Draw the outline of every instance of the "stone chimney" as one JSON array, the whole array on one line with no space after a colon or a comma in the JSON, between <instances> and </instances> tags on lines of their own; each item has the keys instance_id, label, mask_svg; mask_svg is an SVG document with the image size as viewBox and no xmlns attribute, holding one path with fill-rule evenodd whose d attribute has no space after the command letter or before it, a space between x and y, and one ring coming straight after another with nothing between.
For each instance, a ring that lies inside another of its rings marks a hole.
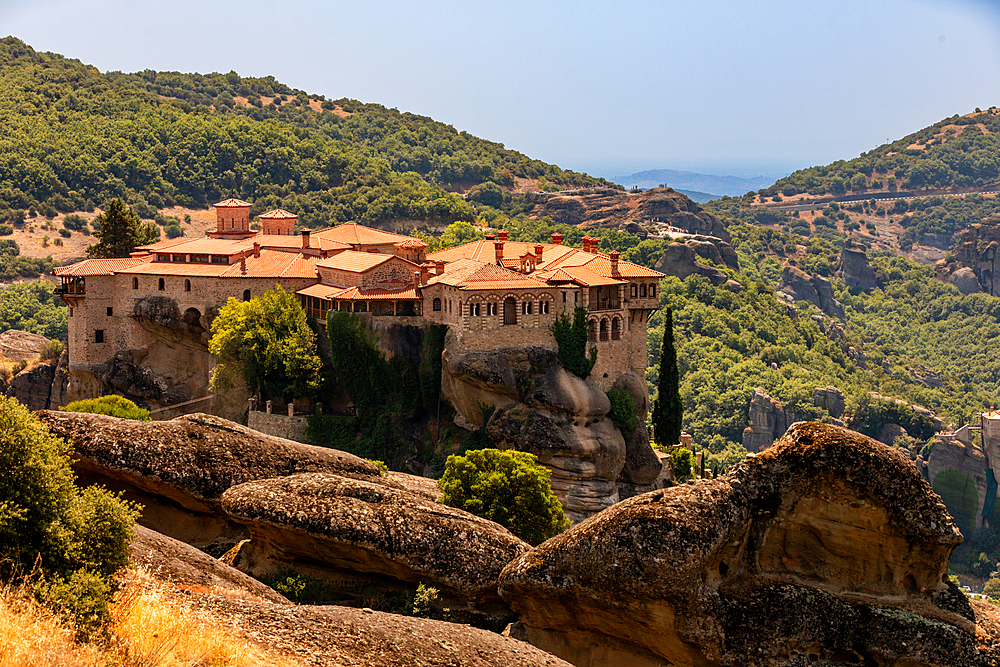
<instances>
[{"instance_id":1,"label":"stone chimney","mask_svg":"<svg viewBox=\"0 0 1000 667\"><path fill-rule=\"evenodd\" d=\"M499 240L505 242L507 241L508 237L508 232L504 229L503 229L499 231Z\"/></svg>"},{"instance_id":2,"label":"stone chimney","mask_svg":"<svg viewBox=\"0 0 1000 667\"><path fill-rule=\"evenodd\" d=\"M301 230L302 244L302 249L310 249L310 236L311 238L310 230L306 229Z\"/></svg>"},{"instance_id":3,"label":"stone chimney","mask_svg":"<svg viewBox=\"0 0 1000 667\"><path fill-rule=\"evenodd\" d=\"M496 235L492 232L486 232L485 235L485 239L488 240L494 240Z\"/></svg>"},{"instance_id":4,"label":"stone chimney","mask_svg":"<svg viewBox=\"0 0 1000 667\"><path fill-rule=\"evenodd\" d=\"M619 271L618 267L619 257L620 253L616 250L612 250L609 254L610 261L611 265L611 271L612 275L618 275Z\"/></svg>"},{"instance_id":5,"label":"stone chimney","mask_svg":"<svg viewBox=\"0 0 1000 667\"><path fill-rule=\"evenodd\" d=\"M534 249L534 253L538 261L541 261L543 252L543 244L535 244Z\"/></svg>"},{"instance_id":6,"label":"stone chimney","mask_svg":"<svg viewBox=\"0 0 1000 667\"><path fill-rule=\"evenodd\" d=\"M504 241L494 241L495 253L495 259L497 265L502 265Z\"/></svg>"},{"instance_id":7,"label":"stone chimney","mask_svg":"<svg viewBox=\"0 0 1000 667\"><path fill-rule=\"evenodd\" d=\"M435 275L442 275L445 271L445 261L441 260L437 260L435 263Z\"/></svg>"},{"instance_id":8,"label":"stone chimney","mask_svg":"<svg viewBox=\"0 0 1000 667\"><path fill-rule=\"evenodd\" d=\"M427 263L421 263L420 267L418 285L426 285L428 281L429 275L429 267Z\"/></svg>"},{"instance_id":9,"label":"stone chimney","mask_svg":"<svg viewBox=\"0 0 1000 667\"><path fill-rule=\"evenodd\" d=\"M261 245L260 243L255 241L253 244L253 253L255 258L259 258L260 256L260 251Z\"/></svg>"},{"instance_id":10,"label":"stone chimney","mask_svg":"<svg viewBox=\"0 0 1000 667\"><path fill-rule=\"evenodd\" d=\"M563 235L560 233L552 233L551 238L552 244L557 245L561 245L563 240Z\"/></svg>"},{"instance_id":11,"label":"stone chimney","mask_svg":"<svg viewBox=\"0 0 1000 667\"><path fill-rule=\"evenodd\" d=\"M241 253L240 262L241 273L245 275L247 273L246 266L246 255Z\"/></svg>"}]
</instances>

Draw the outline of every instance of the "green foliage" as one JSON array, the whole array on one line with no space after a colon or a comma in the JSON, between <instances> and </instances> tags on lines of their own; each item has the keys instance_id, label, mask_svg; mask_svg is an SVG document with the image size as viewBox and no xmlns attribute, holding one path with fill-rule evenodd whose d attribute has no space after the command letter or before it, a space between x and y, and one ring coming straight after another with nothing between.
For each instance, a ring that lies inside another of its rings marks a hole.
<instances>
[{"instance_id":1,"label":"green foliage","mask_svg":"<svg viewBox=\"0 0 1000 667\"><path fill-rule=\"evenodd\" d=\"M992 604L1000 606L1000 577L995 577L988 580L985 585L982 592Z\"/></svg>"},{"instance_id":2,"label":"green foliage","mask_svg":"<svg viewBox=\"0 0 1000 667\"><path fill-rule=\"evenodd\" d=\"M567 314L559 315L550 327L552 333L557 343L560 361L565 369L585 380L589 375L597 361L597 346L591 346L589 359L586 355L586 350L588 339L587 311L581 307L575 307L572 320Z\"/></svg>"},{"instance_id":3,"label":"green foliage","mask_svg":"<svg viewBox=\"0 0 1000 667\"><path fill-rule=\"evenodd\" d=\"M321 580L290 569L280 569L275 573L262 577L261 581L292 602L298 604L317 604L328 603L332 599L336 599L337 595L327 583Z\"/></svg>"},{"instance_id":4,"label":"green foliage","mask_svg":"<svg viewBox=\"0 0 1000 667\"><path fill-rule=\"evenodd\" d=\"M694 454L687 447L679 447L671 452L671 468L674 480L679 483L684 482L690 478L696 462Z\"/></svg>"},{"instance_id":5,"label":"green foliage","mask_svg":"<svg viewBox=\"0 0 1000 667\"><path fill-rule=\"evenodd\" d=\"M672 309L668 305L666 309L659 361L659 370L657 380L657 396L654 401L652 413L653 437L656 443L661 446L674 445L680 442L683 408L680 395L680 382L675 345Z\"/></svg>"},{"instance_id":6,"label":"green foliage","mask_svg":"<svg viewBox=\"0 0 1000 667\"><path fill-rule=\"evenodd\" d=\"M58 340L50 340L43 348L39 354L39 358L44 361L54 360L59 358L64 350L64 346L62 342Z\"/></svg>"},{"instance_id":7,"label":"green foliage","mask_svg":"<svg viewBox=\"0 0 1000 667\"><path fill-rule=\"evenodd\" d=\"M67 310L63 303L54 293L54 288L50 283L43 281L35 281L14 284L0 289L0 331L16 329L38 334L51 339L67 340L68 335ZM0 261L5 256L0 253Z\"/></svg>"},{"instance_id":8,"label":"green foliage","mask_svg":"<svg viewBox=\"0 0 1000 667\"><path fill-rule=\"evenodd\" d=\"M126 419L148 422L151 418L148 410L140 408L132 401L118 395L110 395L92 399L86 399L72 402L65 406L59 408L60 411L100 414Z\"/></svg>"},{"instance_id":9,"label":"green foliage","mask_svg":"<svg viewBox=\"0 0 1000 667\"><path fill-rule=\"evenodd\" d=\"M240 377L252 392L260 391L264 397L281 397L284 403L289 398L314 396L320 385L321 360L316 351L315 335L308 325L305 313L294 294L279 287L242 303L231 297L212 323L213 336L209 342L209 351L219 358L212 376L212 389L216 391L231 385L235 377Z\"/></svg>"},{"instance_id":10,"label":"green foliage","mask_svg":"<svg viewBox=\"0 0 1000 667\"><path fill-rule=\"evenodd\" d=\"M314 414L307 416L307 425L303 435L305 441L310 444L335 449L347 451L354 447L359 431L358 418L351 416L327 415Z\"/></svg>"},{"instance_id":11,"label":"green foliage","mask_svg":"<svg viewBox=\"0 0 1000 667\"><path fill-rule=\"evenodd\" d=\"M439 590L433 587L420 583L417 588L411 609L412 616L423 618L432 618L436 607L439 603Z\"/></svg>"},{"instance_id":12,"label":"green foliage","mask_svg":"<svg viewBox=\"0 0 1000 667\"><path fill-rule=\"evenodd\" d=\"M93 235L99 239L98 244L88 247L88 253L94 257L107 258L122 258L127 257L139 246L147 242L149 236L142 226L139 217L120 199L115 197L108 205L106 210L97 219L100 228Z\"/></svg>"},{"instance_id":13,"label":"green foliage","mask_svg":"<svg viewBox=\"0 0 1000 667\"><path fill-rule=\"evenodd\" d=\"M514 534L532 545L538 544L566 529L569 523L558 500L552 492L549 482L550 472L536 463L534 454L510 450L483 449L468 452L463 456L449 456L444 475L437 483L443 494L441 502L467 511L505 526Z\"/></svg>"},{"instance_id":14,"label":"green foliage","mask_svg":"<svg viewBox=\"0 0 1000 667\"><path fill-rule=\"evenodd\" d=\"M883 427L887 424L897 424L906 429L907 434L922 441L932 437L936 431L933 422L926 417L916 412L905 405L889 400L880 399L865 394L860 396L857 403L853 408L853 415L850 422L851 428L873 438L878 438Z\"/></svg>"},{"instance_id":15,"label":"green foliage","mask_svg":"<svg viewBox=\"0 0 1000 667\"><path fill-rule=\"evenodd\" d=\"M630 440L638 425L634 399L626 389L607 391L611 406L609 417L625 438L626 442Z\"/></svg>"},{"instance_id":16,"label":"green foliage","mask_svg":"<svg viewBox=\"0 0 1000 667\"><path fill-rule=\"evenodd\" d=\"M83 634L96 628L106 616L109 597L115 586L115 575L128 562L128 546L133 538L138 508L103 489L91 486L81 491L75 487L69 457L69 448L15 400L0 397L0 577L5 581L19 581L31 576L40 599L75 620Z\"/></svg>"}]
</instances>

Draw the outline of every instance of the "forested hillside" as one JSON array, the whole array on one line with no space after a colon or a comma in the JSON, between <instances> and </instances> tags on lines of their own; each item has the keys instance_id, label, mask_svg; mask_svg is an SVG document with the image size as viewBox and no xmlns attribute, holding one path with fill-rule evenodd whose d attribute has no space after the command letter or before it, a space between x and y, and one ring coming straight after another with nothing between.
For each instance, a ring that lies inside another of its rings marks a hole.
<instances>
[{"instance_id":1,"label":"forested hillside","mask_svg":"<svg viewBox=\"0 0 1000 667\"><path fill-rule=\"evenodd\" d=\"M483 184L509 187L518 179L533 179L540 188L557 184L590 185L603 181L548 165L428 118L345 99L334 101L289 88L272 78L243 78L235 73L206 75L156 72L102 74L90 66L54 54L38 53L12 36L0 41L0 182L0 220L23 221L17 211L37 211L43 214L95 209L112 197L122 197L141 211L176 205L200 208L230 195L254 202L253 215L278 206L297 213L307 227L351 220L370 224L391 218L431 218L448 221L474 218L473 206L454 190L472 188L469 199L475 202Z\"/></svg>"}]
</instances>

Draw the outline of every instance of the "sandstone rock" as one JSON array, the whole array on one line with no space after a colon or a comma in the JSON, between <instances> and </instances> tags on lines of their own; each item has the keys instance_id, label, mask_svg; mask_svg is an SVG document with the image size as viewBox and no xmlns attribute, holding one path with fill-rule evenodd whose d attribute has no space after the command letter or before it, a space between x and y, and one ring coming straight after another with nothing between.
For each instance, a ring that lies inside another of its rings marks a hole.
<instances>
[{"instance_id":1,"label":"sandstone rock","mask_svg":"<svg viewBox=\"0 0 1000 667\"><path fill-rule=\"evenodd\" d=\"M868 370L868 357L863 351L859 350L853 346L849 346L847 352L848 358L852 360L857 367Z\"/></svg>"},{"instance_id":2,"label":"sandstone rock","mask_svg":"<svg viewBox=\"0 0 1000 667\"><path fill-rule=\"evenodd\" d=\"M833 418L839 418L843 415L846 408L846 402L843 392L835 387L831 386L823 388L815 388L813 396L814 406L825 409Z\"/></svg>"},{"instance_id":3,"label":"sandstone rock","mask_svg":"<svg viewBox=\"0 0 1000 667\"><path fill-rule=\"evenodd\" d=\"M723 284L723 288L731 292L736 293L741 293L743 290L743 286L739 282L730 279Z\"/></svg>"},{"instance_id":4,"label":"sandstone rock","mask_svg":"<svg viewBox=\"0 0 1000 667\"><path fill-rule=\"evenodd\" d=\"M241 548L237 567L258 577L288 568L321 577L331 588L332 599L360 602L381 592L407 590L421 583L439 588L453 610L462 609L478 617L484 614L487 625L503 627L511 618L495 587L498 575L507 563L529 550L529 546L495 523L408 492L373 482L324 473L303 473L280 478L249 482L229 488L222 496L223 507L230 516L247 526L252 539Z\"/></svg>"},{"instance_id":5,"label":"sandstone rock","mask_svg":"<svg viewBox=\"0 0 1000 667\"><path fill-rule=\"evenodd\" d=\"M521 617L514 633L580 667L603 665L745 666L834 665L858 664L957 667L994 665L1000 637L995 613L971 604L947 578L949 558L963 538L936 495L905 456L859 434L829 425L798 423L776 445L730 469L724 476L631 498L552 539L508 565L500 577L500 593Z\"/></svg>"},{"instance_id":6,"label":"sandstone rock","mask_svg":"<svg viewBox=\"0 0 1000 667\"><path fill-rule=\"evenodd\" d=\"M792 296L794 300L799 301L803 300L811 303L828 315L835 317L843 321L845 317L842 305L835 300L831 284L829 280L820 276L813 276L793 266L786 266L782 273L782 280L778 287L778 291L782 291Z\"/></svg>"},{"instance_id":7,"label":"sandstone rock","mask_svg":"<svg viewBox=\"0 0 1000 667\"><path fill-rule=\"evenodd\" d=\"M955 258L961 265L971 268L982 291L992 296L1000 295L1000 275L998 275L997 256L1000 245L1000 215L994 214L977 223L971 224L960 236L954 247ZM971 286L971 281L966 281L966 285Z\"/></svg>"},{"instance_id":8,"label":"sandstone rock","mask_svg":"<svg viewBox=\"0 0 1000 667\"><path fill-rule=\"evenodd\" d=\"M140 524L198 547L214 546L223 550L245 536L245 530L231 522L222 510L220 496L229 487L249 481L311 471L328 472L360 479L374 479L387 486L399 485L381 476L377 468L367 460L335 450L311 446L262 434L224 419L204 414L194 414L163 422L140 422L93 414L41 411L36 414L55 434L65 438L74 449L74 467L82 484L100 483L113 490L124 490L127 497L145 505Z\"/></svg>"},{"instance_id":9,"label":"sandstone rock","mask_svg":"<svg viewBox=\"0 0 1000 667\"><path fill-rule=\"evenodd\" d=\"M790 425L796 421L795 413L785 411L781 403L770 397L762 388L755 388L751 396L749 411L749 426L743 431L742 442L748 452L759 452L771 446L774 441L782 436Z\"/></svg>"},{"instance_id":10,"label":"sandstone rock","mask_svg":"<svg viewBox=\"0 0 1000 667\"><path fill-rule=\"evenodd\" d=\"M869 262L863 247L854 246L848 240L844 245L840 258L839 274L848 288L854 288L868 293L877 286L876 276Z\"/></svg>"},{"instance_id":11,"label":"sandstone rock","mask_svg":"<svg viewBox=\"0 0 1000 667\"><path fill-rule=\"evenodd\" d=\"M983 526L983 509L988 497L989 486L987 476L990 463L983 451L957 441L946 441L936 440L927 462L927 478L936 492L940 495L961 529L970 532Z\"/></svg>"},{"instance_id":12,"label":"sandstone rock","mask_svg":"<svg viewBox=\"0 0 1000 667\"><path fill-rule=\"evenodd\" d=\"M947 280L954 285L965 295L976 293L983 291L976 275L973 269L968 267L963 267L953 272Z\"/></svg>"},{"instance_id":13,"label":"sandstone rock","mask_svg":"<svg viewBox=\"0 0 1000 667\"><path fill-rule=\"evenodd\" d=\"M941 373L922 364L917 367L908 369L910 376L918 383L927 388L934 389L943 387L944 383Z\"/></svg>"},{"instance_id":14,"label":"sandstone rock","mask_svg":"<svg viewBox=\"0 0 1000 667\"><path fill-rule=\"evenodd\" d=\"M669 276L673 276L683 279L695 273L708 279L713 285L718 286L724 284L728 279L726 275L719 270L697 261L695 251L688 245L674 242L668 245L664 252L653 268Z\"/></svg>"},{"instance_id":15,"label":"sandstone rock","mask_svg":"<svg viewBox=\"0 0 1000 667\"><path fill-rule=\"evenodd\" d=\"M908 437L908 433L903 427L898 424L892 423L884 424L879 434L878 441L888 446L893 446L897 438L904 437Z\"/></svg>"},{"instance_id":16,"label":"sandstone rock","mask_svg":"<svg viewBox=\"0 0 1000 667\"><path fill-rule=\"evenodd\" d=\"M50 407L50 399L56 371L55 365L51 363L39 363L29 369L25 369L13 378L6 391L6 396L15 398L30 410L42 410Z\"/></svg>"},{"instance_id":17,"label":"sandstone rock","mask_svg":"<svg viewBox=\"0 0 1000 667\"><path fill-rule=\"evenodd\" d=\"M0 355L14 362L28 361L38 358L41 352L49 342L46 337L33 333L12 329L0 333Z\"/></svg>"},{"instance_id":18,"label":"sandstone rock","mask_svg":"<svg viewBox=\"0 0 1000 667\"><path fill-rule=\"evenodd\" d=\"M136 538L130 545L130 564L144 568L156 579L181 588L215 592L242 599L264 601L287 605L291 603L268 586L189 545L142 526L136 526Z\"/></svg>"},{"instance_id":19,"label":"sandstone rock","mask_svg":"<svg viewBox=\"0 0 1000 667\"><path fill-rule=\"evenodd\" d=\"M631 437L625 440L625 463L617 482L620 500L637 494L653 490L653 484L660 474L662 467L659 459L650 445L650 437L646 424L648 408L648 389L645 379L631 373L625 373L612 385L612 391L621 390L629 391L636 408L637 426Z\"/></svg>"},{"instance_id":20,"label":"sandstone rock","mask_svg":"<svg viewBox=\"0 0 1000 667\"><path fill-rule=\"evenodd\" d=\"M449 334L442 357L442 394L468 422L481 426L483 421L482 405L496 406L486 430L493 446L531 452L552 472L551 485L570 519L581 520L619 500L617 482L625 465L626 445L620 432L607 417L611 405L603 390L566 372L560 364L555 350L539 347L529 347L480 351L463 351L453 336ZM636 457L635 473L642 478L643 463Z\"/></svg>"}]
</instances>

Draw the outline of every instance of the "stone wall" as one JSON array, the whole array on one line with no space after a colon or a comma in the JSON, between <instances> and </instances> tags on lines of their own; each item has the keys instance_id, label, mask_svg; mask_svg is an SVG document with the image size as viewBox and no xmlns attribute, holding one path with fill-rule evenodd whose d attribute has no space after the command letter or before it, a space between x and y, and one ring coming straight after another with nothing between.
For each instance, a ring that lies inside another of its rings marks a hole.
<instances>
[{"instance_id":1,"label":"stone wall","mask_svg":"<svg viewBox=\"0 0 1000 667\"><path fill-rule=\"evenodd\" d=\"M307 425L307 416L290 417L285 414L270 414L258 411L249 411L248 416L248 427L265 434L300 442L304 442L303 435Z\"/></svg>"}]
</instances>

